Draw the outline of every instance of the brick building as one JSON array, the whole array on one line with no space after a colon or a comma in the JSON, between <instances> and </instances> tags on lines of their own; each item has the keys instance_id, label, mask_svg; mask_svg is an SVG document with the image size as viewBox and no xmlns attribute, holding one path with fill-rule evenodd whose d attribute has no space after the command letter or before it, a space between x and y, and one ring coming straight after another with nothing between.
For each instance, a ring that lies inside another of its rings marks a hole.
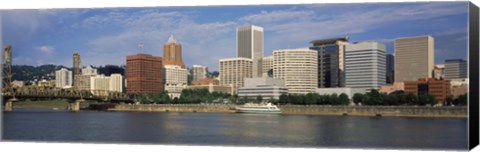
<instances>
[{"instance_id":1,"label":"brick building","mask_svg":"<svg viewBox=\"0 0 480 152\"><path fill-rule=\"evenodd\" d=\"M150 55L146 54L139 54L135 55L127 56L126 67L126 93L158 93L163 90L163 80L162 71L163 67L162 62L162 58L160 57Z\"/></svg>"},{"instance_id":2,"label":"brick building","mask_svg":"<svg viewBox=\"0 0 480 152\"><path fill-rule=\"evenodd\" d=\"M436 97L437 103L443 103L446 99L447 97L451 95L450 85L450 81L446 80L436 80L432 78L428 78L428 79L424 78L420 78L420 79L413 81L406 81L404 82L404 86L405 92L410 93L412 93L418 96L418 95L425 94L430 94Z\"/></svg>"}]
</instances>

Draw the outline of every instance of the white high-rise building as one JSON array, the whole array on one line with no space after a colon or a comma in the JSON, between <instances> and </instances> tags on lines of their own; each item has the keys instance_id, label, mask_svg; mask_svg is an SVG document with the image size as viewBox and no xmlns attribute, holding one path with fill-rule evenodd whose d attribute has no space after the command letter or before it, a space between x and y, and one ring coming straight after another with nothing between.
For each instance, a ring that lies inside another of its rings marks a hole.
<instances>
[{"instance_id":1,"label":"white high-rise building","mask_svg":"<svg viewBox=\"0 0 480 152\"><path fill-rule=\"evenodd\" d=\"M56 71L55 74L55 83L57 88L70 88L72 85L72 80L73 82L72 75L72 71L70 71L64 68L61 69Z\"/></svg>"},{"instance_id":2,"label":"white high-rise building","mask_svg":"<svg viewBox=\"0 0 480 152\"><path fill-rule=\"evenodd\" d=\"M263 68L263 77L269 77L268 72L273 69L273 58L274 60L273 56L267 56L269 57L265 57L262 59L263 65L262 70Z\"/></svg>"},{"instance_id":3,"label":"white high-rise building","mask_svg":"<svg viewBox=\"0 0 480 152\"><path fill-rule=\"evenodd\" d=\"M203 79L207 77L207 67L205 66L197 65L193 65L193 80L199 80Z\"/></svg>"},{"instance_id":4,"label":"white high-rise building","mask_svg":"<svg viewBox=\"0 0 480 152\"><path fill-rule=\"evenodd\" d=\"M108 95L108 93L110 90L110 77L102 75L98 75L90 77L90 88L91 92L95 95L104 95L102 96Z\"/></svg>"},{"instance_id":5,"label":"white high-rise building","mask_svg":"<svg viewBox=\"0 0 480 152\"><path fill-rule=\"evenodd\" d=\"M299 48L301 49L296 49L274 50L273 53L274 58L273 67L273 77L279 79L283 79L287 88L289 93L305 94L308 93L315 92L317 87L318 73L318 62L317 51L306 48Z\"/></svg>"},{"instance_id":6,"label":"white high-rise building","mask_svg":"<svg viewBox=\"0 0 480 152\"><path fill-rule=\"evenodd\" d=\"M165 89L168 93L171 98L179 98L183 89L187 86L187 81L188 73L187 69L183 68L180 67L182 66L174 65L165 65L164 68L164 75Z\"/></svg>"},{"instance_id":7,"label":"white high-rise building","mask_svg":"<svg viewBox=\"0 0 480 152\"><path fill-rule=\"evenodd\" d=\"M345 50L345 82L346 87L351 88L358 88L365 89L365 91L372 89L380 89L381 86L386 84L386 46L380 43L372 41L365 41L363 42L358 42L346 45Z\"/></svg>"},{"instance_id":8,"label":"white high-rise building","mask_svg":"<svg viewBox=\"0 0 480 152\"><path fill-rule=\"evenodd\" d=\"M219 74L220 82L220 86L228 86L232 85L233 87L233 92L237 93L236 92L238 88L243 86L245 77L246 78L252 78L252 59L246 58L229 58L225 59L220 59L219 63L220 65L220 70Z\"/></svg>"},{"instance_id":9,"label":"white high-rise building","mask_svg":"<svg viewBox=\"0 0 480 152\"><path fill-rule=\"evenodd\" d=\"M263 67L262 60L264 54L263 35L263 28L258 26L250 25L250 26L237 27L237 57L249 58L252 59L252 76L255 77L262 77L263 74L262 65Z\"/></svg>"},{"instance_id":10,"label":"white high-rise building","mask_svg":"<svg viewBox=\"0 0 480 152\"><path fill-rule=\"evenodd\" d=\"M123 92L123 76L120 74L111 74L110 77L110 85L109 89L110 91L119 92Z\"/></svg>"}]
</instances>

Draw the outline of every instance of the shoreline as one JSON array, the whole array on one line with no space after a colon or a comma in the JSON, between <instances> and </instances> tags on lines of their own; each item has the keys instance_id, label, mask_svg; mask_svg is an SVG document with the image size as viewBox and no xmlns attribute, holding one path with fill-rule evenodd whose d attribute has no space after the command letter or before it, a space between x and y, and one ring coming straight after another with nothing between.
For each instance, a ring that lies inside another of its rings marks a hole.
<instances>
[{"instance_id":1,"label":"shoreline","mask_svg":"<svg viewBox=\"0 0 480 152\"><path fill-rule=\"evenodd\" d=\"M409 106L322 106L316 105L312 106L296 105L289 105L287 106L279 106L282 112L281 115L308 115L341 116L358 116L391 117L407 117L430 118L459 118L468 119L468 107L431 107ZM112 108L103 109L104 111L123 112L194 112L200 112L229 113L233 113L236 111L231 109L235 107L235 105L199 105L177 104L161 104L157 105L116 105Z\"/></svg>"},{"instance_id":2,"label":"shoreline","mask_svg":"<svg viewBox=\"0 0 480 152\"><path fill-rule=\"evenodd\" d=\"M281 115L309 115L316 116L314 115L325 116L354 116L377 117L401 117L434 118L459 118L468 119L468 109L466 106L460 107L435 107L413 106L346 106L324 105L283 105L278 106L282 111ZM91 104L83 106L82 110L106 111L117 112L185 112L189 112L193 113L197 112L210 113L208 112L217 113L235 113L235 107L238 105L224 104L213 105L191 104L142 104L138 105L122 104ZM25 109L52 109L65 110L67 106L60 104L39 105L35 104L23 104L19 105L14 105L14 108Z\"/></svg>"}]
</instances>

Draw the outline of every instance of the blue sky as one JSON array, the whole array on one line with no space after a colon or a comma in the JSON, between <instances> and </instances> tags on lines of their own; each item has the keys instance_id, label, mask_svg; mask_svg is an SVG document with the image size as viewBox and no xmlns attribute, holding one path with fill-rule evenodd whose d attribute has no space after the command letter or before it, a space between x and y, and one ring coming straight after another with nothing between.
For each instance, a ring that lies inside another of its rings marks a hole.
<instances>
[{"instance_id":1,"label":"blue sky","mask_svg":"<svg viewBox=\"0 0 480 152\"><path fill-rule=\"evenodd\" d=\"M265 56L271 55L273 50L279 49L308 47L310 40L343 36L349 36L351 42L367 40L375 40L387 45L387 53L393 53L393 42L394 38L423 35L432 35L435 40L435 64L442 64L445 59L459 58L466 59L467 55L467 2L439 2L435 3L385 3L351 4L282 5L234 6L122 8L14 10L0 10L2 30L2 45L13 44L13 64L39 65L44 64L59 64L72 67L72 55L75 50L81 53L82 65L104 65L109 64L124 65L127 55L142 53L163 56L163 45L171 34L182 44L183 61L190 67L194 64L206 65L211 70L218 70L218 59L224 58L235 57L236 44L235 31L238 26L253 24L265 28L264 43ZM144 43L144 49L137 48L139 43Z\"/></svg>"}]
</instances>

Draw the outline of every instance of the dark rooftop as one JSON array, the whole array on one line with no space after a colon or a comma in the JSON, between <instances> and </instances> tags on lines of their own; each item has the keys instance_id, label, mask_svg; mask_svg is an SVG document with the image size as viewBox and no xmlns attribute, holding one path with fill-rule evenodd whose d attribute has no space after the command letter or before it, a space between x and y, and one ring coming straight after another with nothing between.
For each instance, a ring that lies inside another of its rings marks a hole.
<instances>
[{"instance_id":1,"label":"dark rooftop","mask_svg":"<svg viewBox=\"0 0 480 152\"><path fill-rule=\"evenodd\" d=\"M334 38L324 39L314 40L309 43L311 43L315 45L329 44L334 43L338 41L347 41L347 43L349 39L348 36L344 36L346 37L342 37Z\"/></svg>"}]
</instances>

